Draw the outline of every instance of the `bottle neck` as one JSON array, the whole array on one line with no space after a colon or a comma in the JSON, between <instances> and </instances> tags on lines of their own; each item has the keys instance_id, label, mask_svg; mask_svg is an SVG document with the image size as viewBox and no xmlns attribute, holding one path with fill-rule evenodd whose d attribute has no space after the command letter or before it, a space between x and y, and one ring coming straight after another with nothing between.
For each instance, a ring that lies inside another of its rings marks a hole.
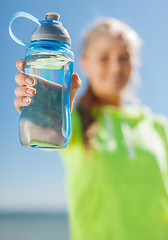
<instances>
[{"instance_id":1,"label":"bottle neck","mask_svg":"<svg viewBox=\"0 0 168 240\"><path fill-rule=\"evenodd\" d=\"M28 47L30 48L35 46L38 45L43 46L41 45L45 46L43 45L47 46L45 45L50 46L55 46L65 48L71 49L70 45L69 44L62 41L48 40L35 40L33 41L32 41L30 46Z\"/></svg>"}]
</instances>

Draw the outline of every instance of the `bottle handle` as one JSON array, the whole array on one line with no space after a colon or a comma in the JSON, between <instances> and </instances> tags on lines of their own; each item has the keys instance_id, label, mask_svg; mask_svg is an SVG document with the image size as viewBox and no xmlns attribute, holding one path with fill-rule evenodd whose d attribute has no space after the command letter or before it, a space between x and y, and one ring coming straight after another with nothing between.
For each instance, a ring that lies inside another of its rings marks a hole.
<instances>
[{"instance_id":1,"label":"bottle handle","mask_svg":"<svg viewBox=\"0 0 168 240\"><path fill-rule=\"evenodd\" d=\"M23 41L22 41L16 37L12 31L11 26L13 22L16 18L23 17L27 18L31 20L40 25L41 25L42 22L32 15L28 13L21 11L17 12L11 17L9 24L9 33L12 39L19 44L24 46L28 46L31 44Z\"/></svg>"}]
</instances>

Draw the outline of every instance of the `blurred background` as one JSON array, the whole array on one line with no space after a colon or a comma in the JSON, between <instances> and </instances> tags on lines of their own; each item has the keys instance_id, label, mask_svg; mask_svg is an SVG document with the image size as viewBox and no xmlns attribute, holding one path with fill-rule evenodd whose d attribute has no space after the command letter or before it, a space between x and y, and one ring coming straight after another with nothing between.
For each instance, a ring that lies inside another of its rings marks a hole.
<instances>
[{"instance_id":1,"label":"blurred background","mask_svg":"<svg viewBox=\"0 0 168 240\"><path fill-rule=\"evenodd\" d=\"M138 95L144 105L148 105L155 113L160 113L168 116L168 79L167 75L168 63L168 16L167 12L168 6L168 1L164 0L126 0L103 0L82 1L74 0L49 0L45 1L35 0L23 1L19 0L15 1L0 1L1 16L0 14L1 25L0 50L1 56L0 60L1 68L0 108L1 106L0 119L0 225L0 240L25 240L29 239L34 240L53 239L65 240L69 239L68 208L65 183L66 181L66 175L62 161L58 151L47 152L36 149L21 147L19 140L18 131L19 115L15 109L13 103L15 97L14 92L16 85L14 78L18 71L15 65L17 60L24 57L26 47L19 45L10 38L8 31L8 27L11 16L18 11L24 11L29 13L43 21L46 12L56 12L60 14L60 20L68 31L72 39L72 49L75 54L75 65L74 72L77 72L82 80L83 84L77 95L78 97L85 89L87 84L79 65L79 58L83 32L95 18L102 17L115 17L125 22L138 32L144 43L140 56L141 60L140 74L141 78L141 86L138 91ZM12 28L17 37L25 41L29 41L29 37L37 25L32 21L22 18L18 18L13 24Z\"/></svg>"}]
</instances>

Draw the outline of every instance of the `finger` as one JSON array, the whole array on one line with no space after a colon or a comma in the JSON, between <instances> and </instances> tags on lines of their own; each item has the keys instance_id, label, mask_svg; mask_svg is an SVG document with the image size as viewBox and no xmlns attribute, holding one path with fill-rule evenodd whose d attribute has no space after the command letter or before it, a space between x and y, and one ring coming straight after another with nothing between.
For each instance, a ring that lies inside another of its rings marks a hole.
<instances>
[{"instance_id":1,"label":"finger","mask_svg":"<svg viewBox=\"0 0 168 240\"><path fill-rule=\"evenodd\" d=\"M16 66L19 71L23 73L25 72L24 67L25 69L26 63L27 62L23 59L19 59L16 63Z\"/></svg>"},{"instance_id":2,"label":"finger","mask_svg":"<svg viewBox=\"0 0 168 240\"><path fill-rule=\"evenodd\" d=\"M31 97L35 95L36 91L36 89L31 87L23 86L19 86L15 88L15 95L18 97L26 96Z\"/></svg>"},{"instance_id":3,"label":"finger","mask_svg":"<svg viewBox=\"0 0 168 240\"><path fill-rule=\"evenodd\" d=\"M19 73L15 75L15 80L18 85L24 85L33 86L35 82L35 79L29 76L30 75L26 75L23 73Z\"/></svg>"},{"instance_id":4,"label":"finger","mask_svg":"<svg viewBox=\"0 0 168 240\"><path fill-rule=\"evenodd\" d=\"M23 105L24 106L28 106L30 104L31 100L29 97L17 97L19 98L15 98L14 103L14 105L18 112L21 113Z\"/></svg>"},{"instance_id":5,"label":"finger","mask_svg":"<svg viewBox=\"0 0 168 240\"><path fill-rule=\"evenodd\" d=\"M73 104L77 91L80 87L82 83L82 82L79 77L78 74L74 73L71 75L71 80L70 95L70 112L72 112Z\"/></svg>"}]
</instances>

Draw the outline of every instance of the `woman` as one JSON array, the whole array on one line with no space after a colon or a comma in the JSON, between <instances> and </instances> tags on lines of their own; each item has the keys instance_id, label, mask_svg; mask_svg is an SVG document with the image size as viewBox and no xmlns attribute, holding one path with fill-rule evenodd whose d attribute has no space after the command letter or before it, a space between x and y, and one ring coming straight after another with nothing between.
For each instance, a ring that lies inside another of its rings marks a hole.
<instances>
[{"instance_id":1,"label":"woman","mask_svg":"<svg viewBox=\"0 0 168 240\"><path fill-rule=\"evenodd\" d=\"M69 211L72 240L106 240L168 240L168 173L167 169L168 151L167 119L162 116L156 116L146 107L132 105L128 106L124 102L124 97L132 96L129 91L129 87L138 62L138 52L141 42L136 32L124 23L116 19L110 18L102 20L94 25L86 35L82 51L81 64L84 73L89 82L87 91L78 101L76 109L72 111L73 102L77 91L81 84L81 81L76 73L72 74L71 83L70 99L72 124L72 135L68 147L62 151L67 174L67 185L69 197ZM25 60L19 60L16 65L20 73L15 78L19 86L15 90L16 98L14 102L16 108L20 113L23 106L29 105L31 96L35 95L36 91L32 88L34 80L24 74Z\"/></svg>"}]
</instances>

